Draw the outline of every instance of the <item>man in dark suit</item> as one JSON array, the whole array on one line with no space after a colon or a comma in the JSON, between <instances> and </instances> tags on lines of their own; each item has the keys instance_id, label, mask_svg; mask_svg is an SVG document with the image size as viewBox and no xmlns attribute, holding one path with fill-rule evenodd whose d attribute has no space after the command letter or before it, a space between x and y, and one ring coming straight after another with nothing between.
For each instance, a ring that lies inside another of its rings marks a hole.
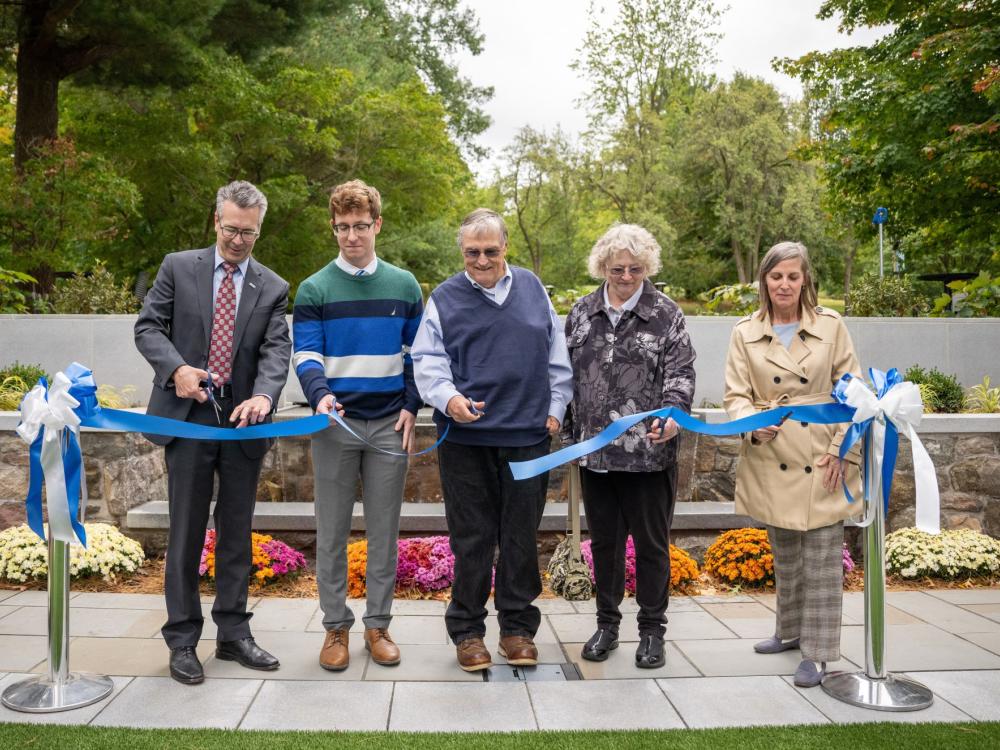
<instances>
[{"instance_id":1,"label":"man in dark suit","mask_svg":"<svg viewBox=\"0 0 1000 750\"><path fill-rule=\"evenodd\" d=\"M216 245L166 255L134 328L136 346L155 371L154 385L146 413L202 425L236 427L268 421L287 378L291 346L286 318L289 283L250 257L268 205L265 196L249 182L235 181L218 190L215 214ZM219 486L214 516L216 532L216 599L211 613L218 629L216 657L261 670L278 669L279 661L254 643L246 609L251 558L251 526L262 459L273 440L207 441L148 435L153 442L164 446L168 473L170 522L165 573L165 590L168 619L161 631L170 650L170 676L186 685L203 682L204 672L195 650L201 635L203 620L199 595L199 568L216 474Z\"/></svg>"}]
</instances>

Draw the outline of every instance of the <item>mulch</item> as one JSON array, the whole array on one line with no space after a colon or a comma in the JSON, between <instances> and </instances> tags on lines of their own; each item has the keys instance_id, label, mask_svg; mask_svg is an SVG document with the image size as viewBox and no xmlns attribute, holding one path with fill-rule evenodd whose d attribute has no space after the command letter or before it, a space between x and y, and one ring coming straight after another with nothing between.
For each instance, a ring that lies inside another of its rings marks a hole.
<instances>
[{"instance_id":1,"label":"mulch","mask_svg":"<svg viewBox=\"0 0 1000 750\"><path fill-rule=\"evenodd\" d=\"M76 592L157 594L163 594L164 558L150 558L134 575L107 580L97 577L74 580L71 589ZM318 599L315 571L311 567L307 572L262 584L251 579L249 596ZM911 580L889 575L886 582L888 590L934 590L967 589L1000 587L1000 576L946 581L928 578ZM774 593L774 586L748 586L721 582L702 571L699 580L686 584L672 594L709 595ZM450 600L450 590L446 589L439 592L397 591L397 598ZM864 590L863 569L859 566L845 575L844 591L855 592ZM46 582L42 580L23 584L0 583L0 590L46 590ZM202 595L213 596L216 590L212 581L203 581L200 587ZM543 572L543 590L541 599L559 598L548 586Z\"/></svg>"}]
</instances>

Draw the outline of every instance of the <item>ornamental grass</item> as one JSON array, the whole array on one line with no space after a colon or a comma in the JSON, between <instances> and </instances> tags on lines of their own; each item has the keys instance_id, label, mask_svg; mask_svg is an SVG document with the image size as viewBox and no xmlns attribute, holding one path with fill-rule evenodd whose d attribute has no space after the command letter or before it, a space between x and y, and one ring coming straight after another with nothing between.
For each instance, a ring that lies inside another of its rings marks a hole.
<instances>
[{"instance_id":1,"label":"ornamental grass","mask_svg":"<svg viewBox=\"0 0 1000 750\"><path fill-rule=\"evenodd\" d=\"M696 581L699 575L699 570L696 561L685 551L671 544L670 549L670 590L681 590L684 586ZM629 536L626 541L625 556L625 590L634 595L636 588L636 573L635 550L633 538ZM591 540L588 539L581 544L581 554L590 571L592 583L594 581L594 566Z\"/></svg>"},{"instance_id":2,"label":"ornamental grass","mask_svg":"<svg viewBox=\"0 0 1000 750\"><path fill-rule=\"evenodd\" d=\"M116 580L118 575L135 573L146 559L141 545L136 541L122 534L115 526L103 523L86 523L84 526L88 544L86 548L76 543L70 545L70 575L73 580L89 577L100 577L106 580ZM26 523L3 530L0 534L0 580L15 583L46 580L48 573L48 546Z\"/></svg>"},{"instance_id":3,"label":"ornamental grass","mask_svg":"<svg viewBox=\"0 0 1000 750\"><path fill-rule=\"evenodd\" d=\"M885 541L885 559L887 571L908 579L928 577L950 580L954 579L992 576L1000 573L1000 541L984 534L968 529L945 530L935 535L912 528L903 528L887 535Z\"/></svg>"},{"instance_id":4,"label":"ornamental grass","mask_svg":"<svg viewBox=\"0 0 1000 750\"><path fill-rule=\"evenodd\" d=\"M255 581L259 584L268 583L289 576L293 576L306 568L306 560L302 554L287 544L268 535L259 534L254 532L252 536L252 557L251 568ZM199 569L199 576L214 579L216 564L215 552L216 544L216 531L210 528L206 533Z\"/></svg>"},{"instance_id":5,"label":"ornamental grass","mask_svg":"<svg viewBox=\"0 0 1000 750\"><path fill-rule=\"evenodd\" d=\"M765 529L742 528L725 531L706 550L704 561L704 569L712 575L726 583L753 586L774 586L774 562L770 544Z\"/></svg>"}]
</instances>

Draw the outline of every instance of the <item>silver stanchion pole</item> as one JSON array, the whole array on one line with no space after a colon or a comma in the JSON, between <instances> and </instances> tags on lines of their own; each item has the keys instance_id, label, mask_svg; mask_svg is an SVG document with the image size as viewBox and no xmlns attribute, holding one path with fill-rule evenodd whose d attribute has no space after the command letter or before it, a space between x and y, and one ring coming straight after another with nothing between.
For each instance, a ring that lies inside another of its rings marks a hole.
<instances>
[{"instance_id":1,"label":"silver stanchion pole","mask_svg":"<svg viewBox=\"0 0 1000 750\"><path fill-rule=\"evenodd\" d=\"M885 515L881 489L881 478L872 448L873 431L885 427L874 425L866 434L863 441L865 481L864 506L866 520L871 513L871 522L865 527L864 586L866 661L864 672L831 672L821 681L822 688L827 694L852 705L882 711L914 711L928 708L933 702L933 693L919 682L887 672L885 665Z\"/></svg>"},{"instance_id":2,"label":"silver stanchion pole","mask_svg":"<svg viewBox=\"0 0 1000 750\"><path fill-rule=\"evenodd\" d=\"M69 672L69 638L70 544L53 539L50 528L48 547L48 674L35 676L10 685L2 694L2 704L10 709L34 714L69 710L92 704L110 695L114 686L110 678L102 675ZM80 513L82 517L86 504L86 489L84 484Z\"/></svg>"}]
</instances>

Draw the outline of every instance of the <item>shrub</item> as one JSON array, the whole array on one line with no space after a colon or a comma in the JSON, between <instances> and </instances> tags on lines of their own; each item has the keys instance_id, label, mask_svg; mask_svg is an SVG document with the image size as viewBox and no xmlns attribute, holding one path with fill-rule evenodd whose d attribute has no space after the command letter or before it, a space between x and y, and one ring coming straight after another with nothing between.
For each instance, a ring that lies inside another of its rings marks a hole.
<instances>
[{"instance_id":1,"label":"shrub","mask_svg":"<svg viewBox=\"0 0 1000 750\"><path fill-rule=\"evenodd\" d=\"M964 392L955 375L947 375L934 368L925 371L921 366L914 365L905 372L904 379L918 385L926 412L956 413L962 411L964 403Z\"/></svg>"},{"instance_id":2,"label":"shrub","mask_svg":"<svg viewBox=\"0 0 1000 750\"><path fill-rule=\"evenodd\" d=\"M398 556L396 578L396 590L400 593L430 593L448 588L454 580L454 558L447 536L398 539ZM362 539L347 546L348 566L348 595L353 598L365 596L366 589L367 540Z\"/></svg>"},{"instance_id":3,"label":"shrub","mask_svg":"<svg viewBox=\"0 0 1000 750\"><path fill-rule=\"evenodd\" d=\"M944 294L934 300L933 316L977 317L1000 317L1000 276L991 276L989 272L984 270L974 279L967 281L958 280L949 283L948 287L952 290L952 295Z\"/></svg>"},{"instance_id":4,"label":"shrub","mask_svg":"<svg viewBox=\"0 0 1000 750\"><path fill-rule=\"evenodd\" d=\"M977 413L1000 413L1000 387L990 387L990 376L985 376L982 382L971 388L965 394L965 407L968 412Z\"/></svg>"},{"instance_id":5,"label":"shrub","mask_svg":"<svg viewBox=\"0 0 1000 750\"><path fill-rule=\"evenodd\" d=\"M27 296L17 286L18 284L35 283L35 278L25 273L0 267L0 314L16 314L29 312L29 306Z\"/></svg>"},{"instance_id":6,"label":"shrub","mask_svg":"<svg viewBox=\"0 0 1000 750\"><path fill-rule=\"evenodd\" d=\"M453 583L455 561L447 536L434 536L403 539L398 539L398 557L396 581L397 589L408 589L426 593L447 588Z\"/></svg>"},{"instance_id":7,"label":"shrub","mask_svg":"<svg viewBox=\"0 0 1000 750\"><path fill-rule=\"evenodd\" d=\"M0 383L9 378L18 378L26 384L28 389L34 386L40 378L44 377L47 381L51 383L51 377L40 364L22 364L17 361L12 364L0 369Z\"/></svg>"},{"instance_id":8,"label":"shrub","mask_svg":"<svg viewBox=\"0 0 1000 750\"><path fill-rule=\"evenodd\" d=\"M53 312L64 314L125 314L137 312L140 308L140 302L129 287L128 282L121 282L102 264L98 264L88 276L78 272L70 279L57 281L56 286L50 297Z\"/></svg>"},{"instance_id":9,"label":"shrub","mask_svg":"<svg viewBox=\"0 0 1000 750\"><path fill-rule=\"evenodd\" d=\"M699 572L697 564L689 554L674 545L670 545L670 589L676 589L697 579ZM630 535L626 540L625 559L625 587L627 592L634 594L636 589L636 576L635 549L633 540ZM582 558L590 570L592 583L594 580L593 574L594 568L591 540L586 540L581 545Z\"/></svg>"},{"instance_id":10,"label":"shrub","mask_svg":"<svg viewBox=\"0 0 1000 750\"><path fill-rule=\"evenodd\" d=\"M852 281L851 288L844 305L848 315L858 317L897 317L916 316L927 314L928 304L914 287L909 277L888 275L881 278L867 273L859 279Z\"/></svg>"},{"instance_id":11,"label":"shrub","mask_svg":"<svg viewBox=\"0 0 1000 750\"><path fill-rule=\"evenodd\" d=\"M927 533L914 528L904 528L888 534L885 541L885 555L887 571L909 579L928 577L948 579L995 575L1000 572L1000 541L970 529L947 530L936 535Z\"/></svg>"},{"instance_id":12,"label":"shrub","mask_svg":"<svg viewBox=\"0 0 1000 750\"><path fill-rule=\"evenodd\" d=\"M252 533L252 557L251 570L257 582L263 584L285 576L295 575L303 570L306 565L305 557L299 552L285 543L268 535ZM215 579L215 561L216 533L215 529L209 529L206 533L199 569L199 576Z\"/></svg>"},{"instance_id":13,"label":"shrub","mask_svg":"<svg viewBox=\"0 0 1000 750\"><path fill-rule=\"evenodd\" d=\"M744 316L753 312L759 308L760 304L758 289L756 284L738 284L717 286L699 295L699 299L705 302L705 314L712 315L725 315Z\"/></svg>"},{"instance_id":14,"label":"shrub","mask_svg":"<svg viewBox=\"0 0 1000 750\"><path fill-rule=\"evenodd\" d=\"M119 574L129 574L135 572L145 559L141 545L136 541L125 536L114 526L102 523L85 523L88 545L86 549L76 543L70 546L70 575L72 579L93 576L99 576L112 581ZM25 524L0 531L0 580L17 583L22 583L32 580L46 580L48 572L47 545Z\"/></svg>"},{"instance_id":15,"label":"shrub","mask_svg":"<svg viewBox=\"0 0 1000 750\"><path fill-rule=\"evenodd\" d=\"M706 550L703 569L722 580L731 583L754 586L774 586L774 572L773 557L766 531L762 529L742 528L723 532Z\"/></svg>"}]
</instances>

